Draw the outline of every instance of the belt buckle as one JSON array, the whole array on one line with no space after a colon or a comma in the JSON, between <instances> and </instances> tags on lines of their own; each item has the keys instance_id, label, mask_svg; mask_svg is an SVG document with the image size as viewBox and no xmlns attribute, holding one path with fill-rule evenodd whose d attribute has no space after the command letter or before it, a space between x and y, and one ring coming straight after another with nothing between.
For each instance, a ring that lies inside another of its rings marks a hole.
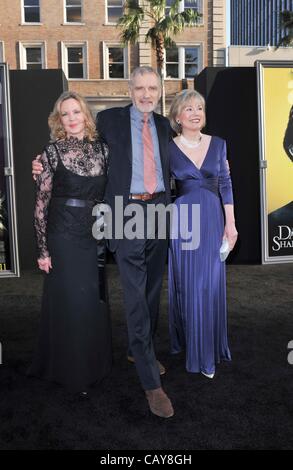
<instances>
[{"instance_id":1,"label":"belt buckle","mask_svg":"<svg viewBox=\"0 0 293 470\"><path fill-rule=\"evenodd\" d=\"M140 194L132 194L130 195L130 199L146 201L155 198L158 193L152 193L154 194L147 193L144 193Z\"/></svg>"}]
</instances>

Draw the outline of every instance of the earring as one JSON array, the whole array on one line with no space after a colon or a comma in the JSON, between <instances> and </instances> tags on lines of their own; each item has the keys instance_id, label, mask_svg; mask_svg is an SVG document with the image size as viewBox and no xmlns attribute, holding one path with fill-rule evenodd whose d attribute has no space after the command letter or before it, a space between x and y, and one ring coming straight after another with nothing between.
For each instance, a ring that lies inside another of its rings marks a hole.
<instances>
[{"instance_id":1,"label":"earring","mask_svg":"<svg viewBox=\"0 0 293 470\"><path fill-rule=\"evenodd\" d=\"M180 120L175 121L180 125Z\"/></svg>"}]
</instances>

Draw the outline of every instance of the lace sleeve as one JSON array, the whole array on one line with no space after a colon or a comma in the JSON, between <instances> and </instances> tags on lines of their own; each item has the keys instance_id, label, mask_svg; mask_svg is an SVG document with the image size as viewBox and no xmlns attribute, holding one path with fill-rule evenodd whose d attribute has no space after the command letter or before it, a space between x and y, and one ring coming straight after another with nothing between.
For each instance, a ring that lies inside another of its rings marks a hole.
<instances>
[{"instance_id":1,"label":"lace sleeve","mask_svg":"<svg viewBox=\"0 0 293 470\"><path fill-rule=\"evenodd\" d=\"M51 197L54 171L56 167L56 161L54 157L54 151L48 146L42 154L41 162L43 166L43 172L37 176L36 185L36 195L34 217L34 222L39 258L44 258L49 256L47 241L47 232L48 210Z\"/></svg>"},{"instance_id":2,"label":"lace sleeve","mask_svg":"<svg viewBox=\"0 0 293 470\"><path fill-rule=\"evenodd\" d=\"M105 171L106 175L108 175L109 169L109 149L108 145L104 142L102 142L102 150L104 158L105 164Z\"/></svg>"}]
</instances>

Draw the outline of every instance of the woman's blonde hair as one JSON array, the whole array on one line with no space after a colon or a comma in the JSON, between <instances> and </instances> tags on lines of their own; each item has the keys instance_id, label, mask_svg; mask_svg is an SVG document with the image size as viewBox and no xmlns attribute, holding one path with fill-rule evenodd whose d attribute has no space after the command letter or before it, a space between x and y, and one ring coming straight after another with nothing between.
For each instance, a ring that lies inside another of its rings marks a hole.
<instances>
[{"instance_id":1,"label":"woman's blonde hair","mask_svg":"<svg viewBox=\"0 0 293 470\"><path fill-rule=\"evenodd\" d=\"M78 102L85 117L85 137L92 141L97 137L97 133L96 128L90 109L85 100L82 96L75 92L71 91L67 91L62 93L55 103L53 110L50 114L48 119L48 123L50 130L50 136L52 140L57 140L66 138L66 133L61 121L61 116L60 109L63 102L69 99L73 99Z\"/></svg>"},{"instance_id":2,"label":"woman's blonde hair","mask_svg":"<svg viewBox=\"0 0 293 470\"><path fill-rule=\"evenodd\" d=\"M180 134L182 130L181 124L178 124L177 119L178 114L180 114L184 106L193 99L196 99L201 102L204 112L204 122L203 126L204 128L206 123L205 106L205 100L203 96L198 92L194 90L183 90L175 96L170 107L169 118L172 129L178 134Z\"/></svg>"}]
</instances>

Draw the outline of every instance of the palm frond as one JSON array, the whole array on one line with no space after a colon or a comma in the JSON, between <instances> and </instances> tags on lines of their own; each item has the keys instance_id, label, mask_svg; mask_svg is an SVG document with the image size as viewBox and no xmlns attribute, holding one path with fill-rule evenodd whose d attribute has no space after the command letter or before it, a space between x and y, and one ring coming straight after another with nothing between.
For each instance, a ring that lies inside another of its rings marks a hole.
<instances>
[{"instance_id":1,"label":"palm frond","mask_svg":"<svg viewBox=\"0 0 293 470\"><path fill-rule=\"evenodd\" d=\"M176 47L176 43L174 41L171 37L165 37L164 40L164 47L167 48L174 48Z\"/></svg>"},{"instance_id":2,"label":"palm frond","mask_svg":"<svg viewBox=\"0 0 293 470\"><path fill-rule=\"evenodd\" d=\"M280 13L281 25L281 26L285 28L288 27L293 26L293 12L286 10L285 10Z\"/></svg>"},{"instance_id":3,"label":"palm frond","mask_svg":"<svg viewBox=\"0 0 293 470\"><path fill-rule=\"evenodd\" d=\"M153 47L155 47L156 42L157 40L157 36L158 36L156 27L153 27L148 30L148 31L145 38L145 42L148 42L150 40Z\"/></svg>"},{"instance_id":4,"label":"palm frond","mask_svg":"<svg viewBox=\"0 0 293 470\"><path fill-rule=\"evenodd\" d=\"M188 9L183 12L178 13L172 17L169 17L169 22L162 22L160 29L166 28L170 34L176 35L182 32L185 27L189 27L196 26L199 21L200 15L190 9Z\"/></svg>"},{"instance_id":5,"label":"palm frond","mask_svg":"<svg viewBox=\"0 0 293 470\"><path fill-rule=\"evenodd\" d=\"M182 0L174 0L171 6L170 11L170 15L171 17L178 13L179 13L180 9L180 5Z\"/></svg>"},{"instance_id":6,"label":"palm frond","mask_svg":"<svg viewBox=\"0 0 293 470\"><path fill-rule=\"evenodd\" d=\"M281 29L284 30L285 35L282 37L276 47L277 50L280 46L287 47L293 46L293 12L286 10L280 12L280 17Z\"/></svg>"},{"instance_id":7,"label":"palm frond","mask_svg":"<svg viewBox=\"0 0 293 470\"><path fill-rule=\"evenodd\" d=\"M117 28L121 29L120 39L123 45L125 45L128 43L134 43L138 41L139 35L140 27L144 17L144 12L142 8L138 6L137 0L128 0L125 2L124 9L125 13L119 18L117 24Z\"/></svg>"},{"instance_id":8,"label":"palm frond","mask_svg":"<svg viewBox=\"0 0 293 470\"><path fill-rule=\"evenodd\" d=\"M138 5L137 0L126 0L124 4L123 11L124 12L123 16L119 18L119 20L124 17L127 16L133 17L138 16L140 16L144 14L144 10Z\"/></svg>"},{"instance_id":9,"label":"palm frond","mask_svg":"<svg viewBox=\"0 0 293 470\"><path fill-rule=\"evenodd\" d=\"M277 46L277 49L282 46L284 47L288 47L293 46L293 37L292 33L291 35L287 34L289 35L285 35L279 42Z\"/></svg>"},{"instance_id":10,"label":"palm frond","mask_svg":"<svg viewBox=\"0 0 293 470\"><path fill-rule=\"evenodd\" d=\"M125 18L121 17L119 21L120 21L118 26L122 27L121 28L120 39L125 46L128 42L133 43L134 43L138 40L139 36L140 27L141 21L137 18Z\"/></svg>"},{"instance_id":11,"label":"palm frond","mask_svg":"<svg viewBox=\"0 0 293 470\"><path fill-rule=\"evenodd\" d=\"M193 26L197 24L202 16L200 13L193 10L189 8L190 9L187 9L183 12L180 13L184 21L187 25Z\"/></svg>"}]
</instances>

